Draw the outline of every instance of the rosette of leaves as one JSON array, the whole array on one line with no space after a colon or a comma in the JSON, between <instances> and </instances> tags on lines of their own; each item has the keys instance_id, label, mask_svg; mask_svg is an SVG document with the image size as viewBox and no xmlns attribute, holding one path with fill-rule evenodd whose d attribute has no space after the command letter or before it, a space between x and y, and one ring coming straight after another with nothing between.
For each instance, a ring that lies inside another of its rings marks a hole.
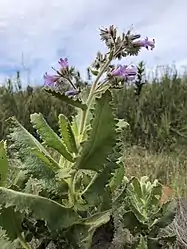
<instances>
[{"instance_id":1,"label":"rosette of leaves","mask_svg":"<svg viewBox=\"0 0 187 249\"><path fill-rule=\"evenodd\" d=\"M175 217L177 204L174 200L167 202L161 205L160 201L162 194L162 186L156 179L154 182L150 182L146 176L139 179L134 177L130 180L126 179L126 187L117 198L115 202L122 202L120 212L118 215L119 220L122 225L123 229L127 229L129 232L128 238L130 238L130 243L128 240L128 247L126 243L127 248L149 249L166 248L170 248L171 245L174 245L176 238L175 234L171 233L168 227L173 221Z\"/></svg>"}]
</instances>

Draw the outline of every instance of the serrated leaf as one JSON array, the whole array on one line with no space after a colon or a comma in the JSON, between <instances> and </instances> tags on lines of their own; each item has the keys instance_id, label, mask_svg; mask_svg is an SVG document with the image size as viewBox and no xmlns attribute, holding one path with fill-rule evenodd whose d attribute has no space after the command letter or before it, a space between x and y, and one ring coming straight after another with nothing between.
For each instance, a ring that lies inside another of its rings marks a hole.
<instances>
[{"instance_id":1,"label":"serrated leaf","mask_svg":"<svg viewBox=\"0 0 187 249\"><path fill-rule=\"evenodd\" d=\"M73 153L77 153L78 152L76 144L76 142L73 131L72 130L69 120L62 114L60 114L59 117L59 124L61 136L63 141L67 148L69 152Z\"/></svg>"},{"instance_id":2,"label":"serrated leaf","mask_svg":"<svg viewBox=\"0 0 187 249\"><path fill-rule=\"evenodd\" d=\"M5 230L3 230L0 226L0 243L1 249L20 249L20 247L17 247L15 242L11 242L8 238Z\"/></svg>"},{"instance_id":3,"label":"serrated leaf","mask_svg":"<svg viewBox=\"0 0 187 249\"><path fill-rule=\"evenodd\" d=\"M171 224L174 219L176 215L177 206L177 202L175 201L170 201L170 202L163 204L162 209L161 207L162 214L161 218L160 218L156 221L152 227L153 231L155 226L159 228L164 228L168 226L170 224Z\"/></svg>"},{"instance_id":4,"label":"serrated leaf","mask_svg":"<svg viewBox=\"0 0 187 249\"><path fill-rule=\"evenodd\" d=\"M57 98L75 107L81 108L83 110L87 109L87 105L82 103L80 100L76 99L77 100L73 99L72 99L65 95L65 93L64 93L50 89L46 88L44 88L45 91Z\"/></svg>"},{"instance_id":5,"label":"serrated leaf","mask_svg":"<svg viewBox=\"0 0 187 249\"><path fill-rule=\"evenodd\" d=\"M113 171L114 172L118 165L113 162L108 162L108 163L105 167L102 172L96 173L96 175L93 180L91 185L87 188L86 187L86 192L84 192L83 196L90 206L95 206L99 204L100 203L104 202L104 199L109 195L106 195L107 193L108 192L106 187L110 180L112 176ZM111 203L108 203L109 207Z\"/></svg>"},{"instance_id":6,"label":"serrated leaf","mask_svg":"<svg viewBox=\"0 0 187 249\"><path fill-rule=\"evenodd\" d=\"M28 147L29 145L28 153L32 152L32 150L36 152L36 150L38 150L38 154L42 154L41 153L46 156L46 160L50 159L51 162L52 160L54 164L52 165L57 165L57 162L53 159L49 153L41 143L30 133L21 125L15 117L11 117L13 118L9 118L9 122L11 122L12 126L18 128L19 132L16 129L16 132L12 133L12 137L14 141L18 142L23 146L21 143L22 143L23 140L25 145L26 143ZM21 139L22 141L20 141ZM29 150L30 148L30 152ZM23 137L20 137L21 136Z\"/></svg>"},{"instance_id":7,"label":"serrated leaf","mask_svg":"<svg viewBox=\"0 0 187 249\"><path fill-rule=\"evenodd\" d=\"M113 192L117 189L116 188L120 186L123 180L124 176L124 167L123 163L120 163L120 167L117 169L116 169L114 174L111 180L109 185L111 189L112 193Z\"/></svg>"},{"instance_id":8,"label":"serrated leaf","mask_svg":"<svg viewBox=\"0 0 187 249\"><path fill-rule=\"evenodd\" d=\"M92 239L96 229L109 222L110 220L110 212L108 211L104 211L106 212L101 212L94 215L88 218L84 219L85 220L81 223L83 224L75 225L69 232L68 230L67 236L71 242L72 243L73 243L74 248L78 248L85 249L91 248L92 243Z\"/></svg>"},{"instance_id":9,"label":"serrated leaf","mask_svg":"<svg viewBox=\"0 0 187 249\"><path fill-rule=\"evenodd\" d=\"M6 145L4 141L1 141L0 144L0 186L4 186L2 187L6 186L7 181L8 167L8 160L6 154L6 150L5 145Z\"/></svg>"},{"instance_id":10,"label":"serrated leaf","mask_svg":"<svg viewBox=\"0 0 187 249\"><path fill-rule=\"evenodd\" d=\"M132 183L134 190L134 194L140 198L143 198L143 195L140 181L136 178L135 177L133 181L132 182Z\"/></svg>"},{"instance_id":11,"label":"serrated leaf","mask_svg":"<svg viewBox=\"0 0 187 249\"><path fill-rule=\"evenodd\" d=\"M176 235L174 234L169 234L171 235L161 236L160 238L160 235L158 239L162 244L162 242L165 243L170 243L171 244L175 242L176 240Z\"/></svg>"},{"instance_id":12,"label":"serrated leaf","mask_svg":"<svg viewBox=\"0 0 187 249\"><path fill-rule=\"evenodd\" d=\"M126 180L126 181L125 185L119 194L115 199L113 202L113 205L115 208L119 206L120 205L122 204L120 203L124 203L124 201L127 197L128 188L132 182L135 177L132 177L129 181L127 177Z\"/></svg>"},{"instance_id":13,"label":"serrated leaf","mask_svg":"<svg viewBox=\"0 0 187 249\"><path fill-rule=\"evenodd\" d=\"M96 99L96 102L94 112L94 117L91 123L92 128L89 135L88 140L83 143L80 157L78 157L74 166L80 169L86 169L93 170L99 172L103 168L106 161L107 157L112 151L112 150L115 145L116 138L115 123L111 101L112 101L112 97L110 91L106 91L100 99Z\"/></svg>"},{"instance_id":14,"label":"serrated leaf","mask_svg":"<svg viewBox=\"0 0 187 249\"><path fill-rule=\"evenodd\" d=\"M124 213L122 219L123 217L123 221L124 227L125 227L133 234L138 233L136 232L141 232L143 228L144 229L147 228L144 224L139 221L136 216L132 211L128 211Z\"/></svg>"},{"instance_id":15,"label":"serrated leaf","mask_svg":"<svg viewBox=\"0 0 187 249\"><path fill-rule=\"evenodd\" d=\"M105 224L110 220L110 216L111 216L110 210L108 210L106 211L97 213L89 217L90 218L83 219L84 225L91 227L88 229L91 229L99 227L101 225Z\"/></svg>"},{"instance_id":16,"label":"serrated leaf","mask_svg":"<svg viewBox=\"0 0 187 249\"><path fill-rule=\"evenodd\" d=\"M25 171L21 170L20 170L16 176L16 178L14 180L13 185L17 186L18 188L23 189L25 184L28 180L29 176L27 175Z\"/></svg>"},{"instance_id":17,"label":"serrated leaf","mask_svg":"<svg viewBox=\"0 0 187 249\"><path fill-rule=\"evenodd\" d=\"M40 159L45 163L51 167L49 168L51 168L55 171L59 169L59 167L58 163L49 156L44 154L43 152L36 149L37 148L32 148L31 151L32 154L36 156Z\"/></svg>"},{"instance_id":18,"label":"serrated leaf","mask_svg":"<svg viewBox=\"0 0 187 249\"><path fill-rule=\"evenodd\" d=\"M71 177L73 173L74 175L75 172L76 171L71 168L63 168L61 169L60 169L57 175L58 178L61 179L66 179Z\"/></svg>"},{"instance_id":19,"label":"serrated leaf","mask_svg":"<svg viewBox=\"0 0 187 249\"><path fill-rule=\"evenodd\" d=\"M54 231L58 229L65 228L67 228L80 221L79 217L76 212L73 211L73 209L65 207L56 202L49 199L43 197L11 190L12 189L8 189L1 187L0 188L0 203L1 205L5 205L8 207L15 207L15 209L20 211L21 212L27 213L28 211L32 211L32 216L37 219L45 220L46 221L49 228L50 229Z\"/></svg>"},{"instance_id":20,"label":"serrated leaf","mask_svg":"<svg viewBox=\"0 0 187 249\"><path fill-rule=\"evenodd\" d=\"M76 138L77 137L79 136L79 130L78 126L77 117L76 116L72 118L71 127L72 130Z\"/></svg>"},{"instance_id":21,"label":"serrated leaf","mask_svg":"<svg viewBox=\"0 0 187 249\"><path fill-rule=\"evenodd\" d=\"M5 230L8 237L11 241L13 241L18 238L19 234L21 234L23 230L21 225L22 219L23 221L23 216L18 212L14 212L13 208L11 207L7 207L9 208L2 208L0 212L0 226L4 228L2 229Z\"/></svg>"},{"instance_id":22,"label":"serrated leaf","mask_svg":"<svg viewBox=\"0 0 187 249\"><path fill-rule=\"evenodd\" d=\"M47 123L42 114L40 113L35 113L30 115L31 121L34 126L37 130L42 139L47 146L56 150L57 151L68 160L71 162L75 161L74 160L72 156L68 151L62 142L60 138Z\"/></svg>"}]
</instances>

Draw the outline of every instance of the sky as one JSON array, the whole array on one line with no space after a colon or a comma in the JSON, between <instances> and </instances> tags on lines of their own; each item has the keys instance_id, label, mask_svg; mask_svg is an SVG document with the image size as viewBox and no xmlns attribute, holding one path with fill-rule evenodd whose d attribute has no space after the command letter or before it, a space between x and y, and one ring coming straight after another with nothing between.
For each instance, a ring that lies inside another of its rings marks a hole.
<instances>
[{"instance_id":1,"label":"sky","mask_svg":"<svg viewBox=\"0 0 187 249\"><path fill-rule=\"evenodd\" d=\"M58 67L58 59L61 57L68 57L70 64L75 66L81 73L84 78L86 75L86 69L93 61L98 50L102 51L104 46L100 40L99 33L99 28L106 27L113 24L118 27L120 31L126 31L133 26L134 33L140 33L144 39L147 35L150 39L156 38L156 48L152 51L142 50L138 57L130 57L123 62L126 64L130 63L137 64L141 59L145 61L148 68L152 68L158 65L165 65L175 63L178 69L187 65L187 32L185 32L185 28L187 21L187 1L185 0L122 0L20 0L0 0L0 82L6 77L14 75L17 69L21 69L23 77L28 80L31 85L43 84L43 75L46 71L51 72L51 66Z\"/></svg>"}]
</instances>

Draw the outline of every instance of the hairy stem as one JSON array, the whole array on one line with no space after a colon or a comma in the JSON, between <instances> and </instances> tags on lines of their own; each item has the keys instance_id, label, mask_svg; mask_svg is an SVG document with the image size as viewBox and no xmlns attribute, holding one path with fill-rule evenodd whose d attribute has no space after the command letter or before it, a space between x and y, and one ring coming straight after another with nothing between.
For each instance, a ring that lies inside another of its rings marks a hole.
<instances>
[{"instance_id":1,"label":"hairy stem","mask_svg":"<svg viewBox=\"0 0 187 249\"><path fill-rule=\"evenodd\" d=\"M21 245L24 249L32 249L30 247L26 242L22 235L23 234L20 234L18 235L19 241Z\"/></svg>"},{"instance_id":2,"label":"hairy stem","mask_svg":"<svg viewBox=\"0 0 187 249\"><path fill-rule=\"evenodd\" d=\"M81 196L85 194L90 187L94 182L98 175L98 173L95 173L95 174L91 181L90 182L81 194Z\"/></svg>"},{"instance_id":3,"label":"hairy stem","mask_svg":"<svg viewBox=\"0 0 187 249\"><path fill-rule=\"evenodd\" d=\"M92 87L91 87L87 101L87 108L86 110L82 110L82 113L80 127L80 134L82 134L84 130L86 122L87 116L87 114L91 105L92 100L93 100L94 93L96 89L98 83L101 77L111 62L113 57L113 52L111 52L108 58L103 66L96 79L92 85Z\"/></svg>"}]
</instances>

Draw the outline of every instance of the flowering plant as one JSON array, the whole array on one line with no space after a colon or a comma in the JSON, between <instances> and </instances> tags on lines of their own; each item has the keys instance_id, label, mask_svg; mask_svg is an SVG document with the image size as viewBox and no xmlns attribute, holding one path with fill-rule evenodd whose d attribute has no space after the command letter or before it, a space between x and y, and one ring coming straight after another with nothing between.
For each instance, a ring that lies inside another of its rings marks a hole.
<instances>
[{"instance_id":1,"label":"flowering plant","mask_svg":"<svg viewBox=\"0 0 187 249\"><path fill-rule=\"evenodd\" d=\"M102 29L100 35L108 50L106 54L98 52L95 60L88 70L95 78L92 84L81 88L79 74L74 68L70 66L67 58L59 60L60 69L53 75L44 74L45 86L45 91L77 108L77 115L70 120L60 113L58 120L60 136L54 132L48 124L41 113L35 113L30 116L33 126L40 136L42 143L34 137L14 118L10 118L9 122L12 128L9 140L8 152L12 156L7 156L6 143L2 141L0 145L1 164L0 195L1 214L0 225L9 237L9 241L3 237L6 243L11 243L16 249L17 241L25 248L33 248L33 242L38 244L34 248L46 248L52 245L56 248L83 248L87 249L93 246L95 234L102 225L110 223L114 208L117 208L126 190L114 200L114 193L117 187L122 183L124 174L123 164L120 156L111 159L111 154L116 146L120 152L121 145L119 135L127 123L123 120L117 120L114 115L113 92L117 88L121 88L126 81L136 79L138 69L134 66L116 65L111 64L115 59L119 60L127 56L137 55L142 47L154 49L155 45L155 40L138 40L141 35L135 35L130 32L119 34L113 25L108 28ZM13 162L16 173L9 175L9 168L12 164L8 165L8 161ZM9 226L12 222L16 226Z\"/></svg>"}]
</instances>

